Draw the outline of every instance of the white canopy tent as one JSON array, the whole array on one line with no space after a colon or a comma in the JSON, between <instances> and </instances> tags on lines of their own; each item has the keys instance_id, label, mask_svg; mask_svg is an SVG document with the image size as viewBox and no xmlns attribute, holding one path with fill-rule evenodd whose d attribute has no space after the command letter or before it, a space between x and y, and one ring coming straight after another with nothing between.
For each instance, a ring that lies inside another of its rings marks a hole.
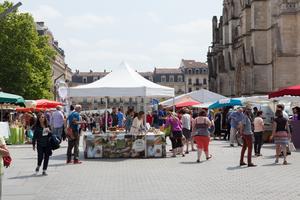
<instances>
[{"instance_id":1,"label":"white canopy tent","mask_svg":"<svg viewBox=\"0 0 300 200\"><path fill-rule=\"evenodd\" d=\"M143 77L128 65L128 64L124 62L119 66L118 70L114 70L103 78L96 81L92 83L75 87L69 88L69 97L106 97L106 111L107 109L107 97L142 97L146 98L161 97L174 97L174 88L165 87L154 83L148 80ZM107 111L106 114L106 129L107 127ZM144 101L144 111L146 106L146 101Z\"/></svg>"},{"instance_id":2,"label":"white canopy tent","mask_svg":"<svg viewBox=\"0 0 300 200\"><path fill-rule=\"evenodd\" d=\"M200 89L200 90L195 91L175 97L175 102L173 98L171 99L169 99L160 103L160 105L165 106L171 106L175 104L183 102L187 99L192 99L199 102L204 103L213 102L226 98L226 97L210 91L204 89Z\"/></svg>"},{"instance_id":3,"label":"white canopy tent","mask_svg":"<svg viewBox=\"0 0 300 200\"><path fill-rule=\"evenodd\" d=\"M143 77L129 66L128 64L123 62L119 67L118 70L114 70L103 78L89 84L70 88L69 91L69 96L72 97L174 97L174 88L165 87L154 83L148 80Z\"/></svg>"}]
</instances>

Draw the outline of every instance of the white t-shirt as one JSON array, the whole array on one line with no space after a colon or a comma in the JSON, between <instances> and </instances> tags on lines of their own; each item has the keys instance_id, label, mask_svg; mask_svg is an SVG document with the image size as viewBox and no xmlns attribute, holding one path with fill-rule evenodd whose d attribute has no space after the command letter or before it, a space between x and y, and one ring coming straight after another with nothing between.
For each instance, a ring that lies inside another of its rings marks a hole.
<instances>
[{"instance_id":1,"label":"white t-shirt","mask_svg":"<svg viewBox=\"0 0 300 200\"><path fill-rule=\"evenodd\" d=\"M263 132L264 130L264 122L262 118L261 117L257 117L255 118L253 124L254 122L254 132Z\"/></svg>"},{"instance_id":2,"label":"white t-shirt","mask_svg":"<svg viewBox=\"0 0 300 200\"><path fill-rule=\"evenodd\" d=\"M139 120L138 117L135 117L132 123L132 125L130 131L131 134L138 134L143 126L143 119Z\"/></svg>"},{"instance_id":3,"label":"white t-shirt","mask_svg":"<svg viewBox=\"0 0 300 200\"><path fill-rule=\"evenodd\" d=\"M182 127L187 129L190 130L191 128L191 118L190 114L184 114L182 117Z\"/></svg>"}]
</instances>

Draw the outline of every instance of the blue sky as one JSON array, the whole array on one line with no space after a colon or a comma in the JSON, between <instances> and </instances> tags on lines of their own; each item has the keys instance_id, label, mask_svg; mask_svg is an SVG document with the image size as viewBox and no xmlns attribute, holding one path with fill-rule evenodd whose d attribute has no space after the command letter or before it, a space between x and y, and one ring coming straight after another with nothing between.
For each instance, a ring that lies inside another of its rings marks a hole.
<instances>
[{"instance_id":1,"label":"blue sky","mask_svg":"<svg viewBox=\"0 0 300 200\"><path fill-rule=\"evenodd\" d=\"M91 68L93 71L114 70L124 60L128 62L131 66L140 71L151 71L155 67L178 67L182 58L195 60L205 62L208 47L211 43L211 20L214 15L220 15L222 11L222 0L87 0L83 1L65 0L27 0L22 2L23 4L20 10L32 13L36 21L44 21L51 31L61 47L65 50L66 57L66 61L73 70L87 71Z\"/></svg>"}]
</instances>

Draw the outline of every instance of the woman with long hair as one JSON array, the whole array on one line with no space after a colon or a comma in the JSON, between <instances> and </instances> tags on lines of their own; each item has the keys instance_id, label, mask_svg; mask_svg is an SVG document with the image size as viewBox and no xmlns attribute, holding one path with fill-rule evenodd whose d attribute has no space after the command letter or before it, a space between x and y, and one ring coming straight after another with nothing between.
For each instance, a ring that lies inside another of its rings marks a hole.
<instances>
[{"instance_id":1,"label":"woman with long hair","mask_svg":"<svg viewBox=\"0 0 300 200\"><path fill-rule=\"evenodd\" d=\"M209 147L210 137L209 128L212 124L212 123L207 116L207 114L205 110L201 110L203 111L200 111L199 116L195 118L195 119L193 122L192 129L194 141L196 142L197 146L197 153L198 151L197 161L199 164L201 156L203 150L205 153L207 161L208 160L213 157L209 154Z\"/></svg>"},{"instance_id":2,"label":"woman with long hair","mask_svg":"<svg viewBox=\"0 0 300 200\"><path fill-rule=\"evenodd\" d=\"M39 112L38 117L38 118L33 130L34 132L32 142L34 152L37 148L38 157L37 158L37 166L35 170L36 173L38 173L42 163L43 161L43 171L42 175L46 176L47 174L46 170L47 170L50 155L52 154L50 143L50 139L51 133L50 127L44 114Z\"/></svg>"},{"instance_id":3,"label":"woman with long hair","mask_svg":"<svg viewBox=\"0 0 300 200\"><path fill-rule=\"evenodd\" d=\"M287 165L287 159L286 161L287 152L287 148L286 148L289 142L289 138L291 138L291 135L289 129L288 120L285 118L284 118L282 110L277 110L275 114L276 117L273 122L273 129L272 136L276 145L276 158L275 163L277 164L279 161L279 156L282 150L283 152L284 160L283 164L286 165Z\"/></svg>"}]
</instances>

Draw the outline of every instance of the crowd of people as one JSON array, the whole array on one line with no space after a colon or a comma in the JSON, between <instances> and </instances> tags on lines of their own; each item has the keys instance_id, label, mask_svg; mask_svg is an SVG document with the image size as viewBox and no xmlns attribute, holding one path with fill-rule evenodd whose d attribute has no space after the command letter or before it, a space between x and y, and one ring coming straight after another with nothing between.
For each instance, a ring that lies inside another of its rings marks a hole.
<instances>
[{"instance_id":1,"label":"crowd of people","mask_svg":"<svg viewBox=\"0 0 300 200\"><path fill-rule=\"evenodd\" d=\"M80 164L79 155L79 145L81 132L89 130L92 131L96 129L106 133L108 128L113 127L123 128L128 133L133 134L137 134L146 129L147 125L152 127L159 128L165 131L166 135L170 139L172 147L172 158L181 155L183 157L191 151L197 151L196 162L201 162L201 157L203 152L206 160L212 159L212 155L209 149L209 144L212 139L218 139L229 140L229 146L233 147L237 144L236 135L240 133L242 140L242 145L239 163L242 166L254 167L256 166L252 161L252 153L253 149L256 157L262 156L261 149L263 142L263 134L265 130L265 126L263 116L263 112L255 108L247 107L234 109L232 108L224 108L214 113L204 109L196 110L195 109L183 108L174 112L161 107L156 111L145 113L142 111L136 112L130 107L124 115L122 108L112 108L112 113L108 112L103 114L91 114L81 113L81 105L76 105L75 107L71 106L69 116L65 114L61 106L58 106L55 111L51 111L41 112L37 114L31 113L24 113L17 115L16 120L22 121L26 131L26 136L32 130L33 134L31 142L34 150L37 150L37 165L35 171L37 174L42 166L42 175L47 175L47 170L50 156L52 155L53 145L51 137L55 136L59 142L67 140L68 144L66 160L67 165L69 163ZM273 122L271 139L273 139L276 146L276 156L275 163L278 163L281 155L283 158L283 165L287 164L288 145L291 138L291 133L289 124L290 120L300 120L300 108L296 106L293 110L294 114L291 119L284 110L284 105L278 104L276 110ZM4 156L8 154L5 144L0 143L0 154ZM247 149L247 162L244 161L244 155Z\"/></svg>"}]
</instances>

